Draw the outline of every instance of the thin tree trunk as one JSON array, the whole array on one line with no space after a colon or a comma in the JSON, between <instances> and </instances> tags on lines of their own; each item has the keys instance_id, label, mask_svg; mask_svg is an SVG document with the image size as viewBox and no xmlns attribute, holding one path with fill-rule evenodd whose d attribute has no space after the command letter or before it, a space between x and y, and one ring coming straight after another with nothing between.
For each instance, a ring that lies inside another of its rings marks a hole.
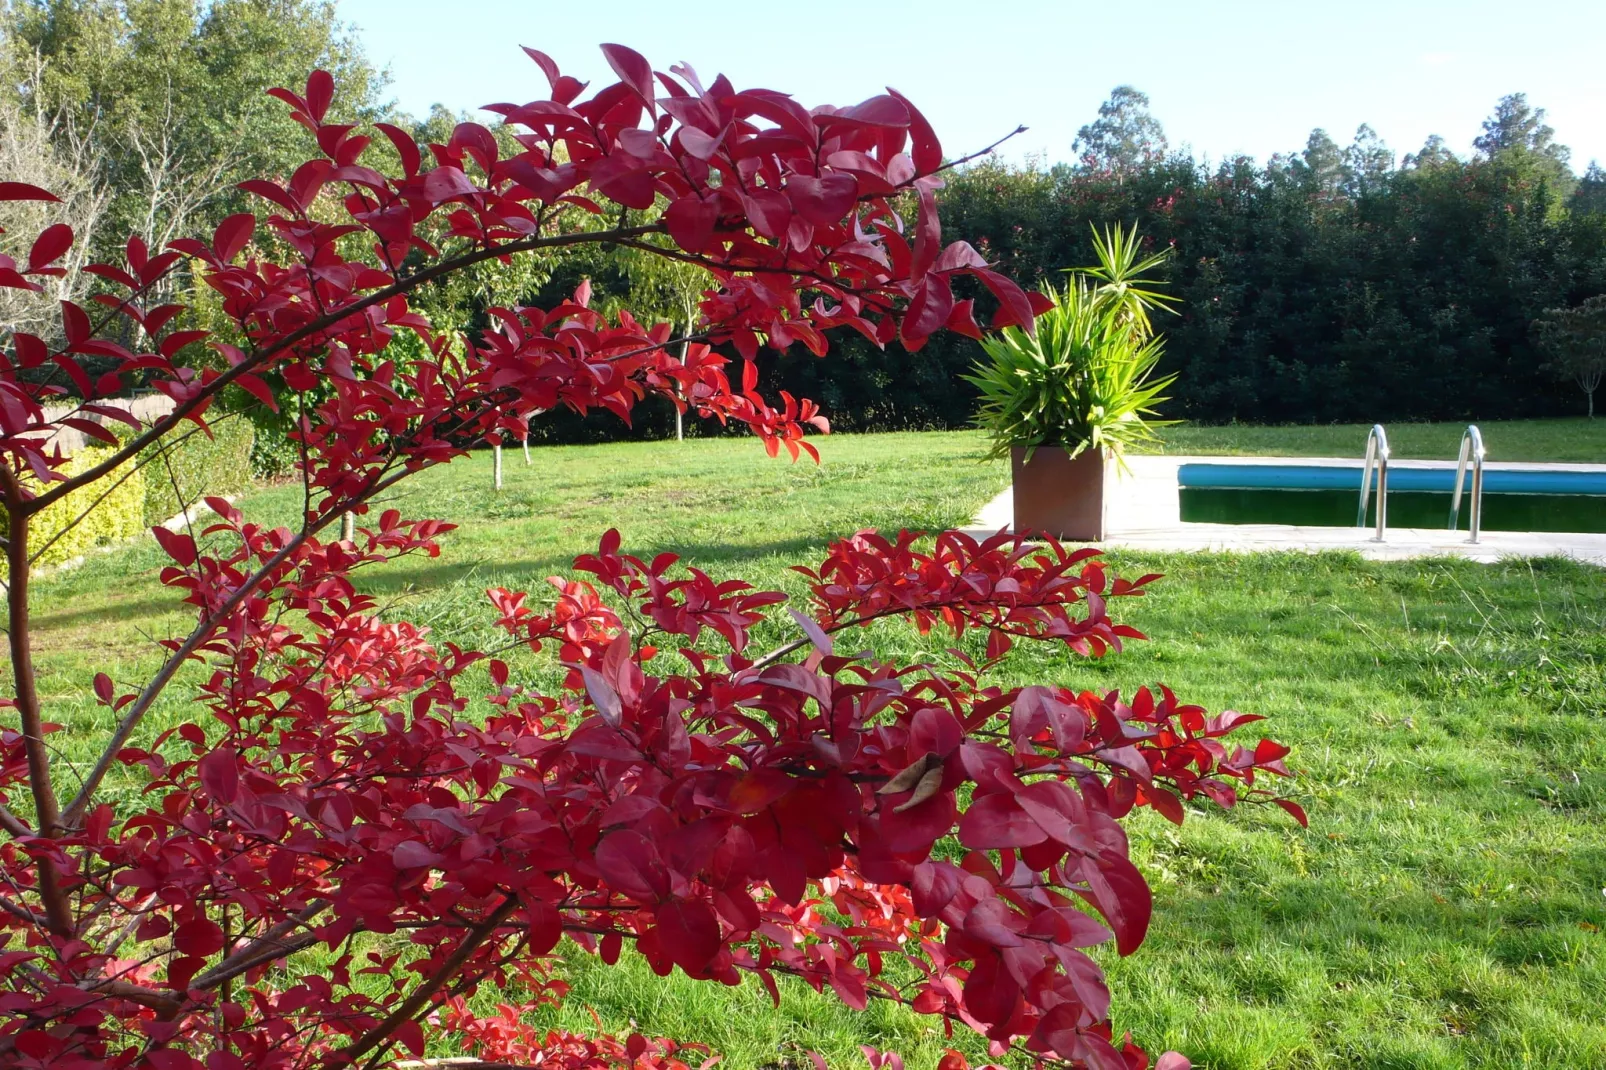
<instances>
[{"instance_id":1,"label":"thin tree trunk","mask_svg":"<svg viewBox=\"0 0 1606 1070\"><path fill-rule=\"evenodd\" d=\"M684 431L683 420L684 414L681 408L677 405L675 410L676 432L677 441L683 441L684 435ZM684 367L686 360L688 342L683 341L681 345L680 360Z\"/></svg>"},{"instance_id":2,"label":"thin tree trunk","mask_svg":"<svg viewBox=\"0 0 1606 1070\"><path fill-rule=\"evenodd\" d=\"M31 518L22 511L23 490L7 464L1 467L9 523L4 537L7 561L8 642L15 689L15 702L21 723L37 833L50 839L61 835L60 806L53 789L41 707L31 655L31 637L29 591L30 568L28 542ZM48 856L39 855L38 890L52 932L61 937L73 936L73 922L61 887L58 867Z\"/></svg>"}]
</instances>

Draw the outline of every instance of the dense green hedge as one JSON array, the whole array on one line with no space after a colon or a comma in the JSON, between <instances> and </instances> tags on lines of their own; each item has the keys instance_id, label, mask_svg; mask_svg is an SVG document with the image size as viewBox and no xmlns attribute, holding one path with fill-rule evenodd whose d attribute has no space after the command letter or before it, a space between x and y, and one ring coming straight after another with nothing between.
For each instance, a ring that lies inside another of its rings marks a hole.
<instances>
[{"instance_id":1,"label":"dense green hedge","mask_svg":"<svg viewBox=\"0 0 1606 1070\"><path fill-rule=\"evenodd\" d=\"M145 476L143 516L146 527L156 525L176 515L203 496L211 494L228 495L247 486L252 477L252 452L254 432L251 422L245 418L232 417L216 421L211 427L211 437L204 431L189 432L186 426L169 440L148 447L140 456Z\"/></svg>"},{"instance_id":2,"label":"dense green hedge","mask_svg":"<svg viewBox=\"0 0 1606 1070\"><path fill-rule=\"evenodd\" d=\"M79 557L95 547L129 539L145 532L146 487L145 472L129 462L95 484L75 490L47 508L32 521L29 527L29 545L31 554L44 550L35 563L36 567L49 567ZM70 457L62 471L67 476L75 475L101 462L110 454L109 448L93 447L81 450ZM63 529L88 510L86 516L63 534ZM0 512L0 533L7 527L5 515ZM117 483L103 499L96 501L113 483ZM0 561L0 573L5 569L4 561Z\"/></svg>"},{"instance_id":3,"label":"dense green hedge","mask_svg":"<svg viewBox=\"0 0 1606 1070\"><path fill-rule=\"evenodd\" d=\"M1540 312L1606 292L1606 185L1596 173L1578 183L1541 154L1514 149L1471 161L1442 158L1361 176L1337 176L1284 160L1263 166L1238 158L1216 166L1175 154L1125 174L983 163L953 173L939 197L945 240L966 240L1024 285L1062 278L1059 269L1092 263L1091 225L1134 224L1151 243L1177 251L1167 271L1181 314L1159 317L1168 355L1163 371L1181 373L1165 414L1201 422L1309 423L1494 419L1584 414L1583 393L1538 371L1545 359L1530 330ZM975 391L959 378L980 355L976 342L942 331L916 354L894 344L881 351L846 329L833 333L831 353L818 360L796 345L786 357L761 356L762 388L815 399L841 430L898 430L965 426L975 410ZM644 413L630 430L611 417L554 415L538 420L537 435L548 441L660 436L673 429L666 410ZM559 300L587 273L601 293L628 285L605 265L581 261L560 268L535 303ZM989 314L992 298L965 279L957 287Z\"/></svg>"},{"instance_id":4,"label":"dense green hedge","mask_svg":"<svg viewBox=\"0 0 1606 1070\"><path fill-rule=\"evenodd\" d=\"M1583 393L1538 371L1545 359L1530 330L1539 313L1606 291L1606 212L1575 194L1528 153L1512 152L1496 158L1395 170L1364 189L1326 188L1304 173L1233 161L1213 171L1188 158L1165 160L1126 177L985 165L957 174L940 197L945 239L966 239L1022 283L1061 278L1059 268L1091 263L1090 225L1133 224L1156 246L1175 248L1168 288L1181 299L1180 314L1156 321L1166 336L1166 370L1180 373L1165 414L1202 422L1308 423L1488 419L1584 414ZM894 345L881 352L854 336L837 338L823 361L796 355L773 365L765 386L815 398L842 430L962 426L975 407L973 391L958 378L980 354L975 342L943 332L915 355Z\"/></svg>"}]
</instances>

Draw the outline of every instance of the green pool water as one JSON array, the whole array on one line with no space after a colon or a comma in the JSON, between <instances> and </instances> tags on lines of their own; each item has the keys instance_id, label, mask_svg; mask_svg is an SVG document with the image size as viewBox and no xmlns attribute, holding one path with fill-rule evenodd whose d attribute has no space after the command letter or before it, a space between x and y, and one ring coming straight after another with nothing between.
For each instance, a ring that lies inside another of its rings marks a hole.
<instances>
[{"instance_id":1,"label":"green pool water","mask_svg":"<svg viewBox=\"0 0 1606 1070\"><path fill-rule=\"evenodd\" d=\"M1358 491L1323 489L1184 487L1180 489L1182 521L1199 523L1268 524L1351 527L1356 525ZM1483 531L1606 532L1606 495L1486 493L1483 500ZM1447 493L1391 491L1388 496L1388 527L1447 528L1451 496ZM1465 531L1469 522L1469 501L1463 499L1459 526ZM1369 513L1367 524L1375 523L1375 514Z\"/></svg>"}]
</instances>

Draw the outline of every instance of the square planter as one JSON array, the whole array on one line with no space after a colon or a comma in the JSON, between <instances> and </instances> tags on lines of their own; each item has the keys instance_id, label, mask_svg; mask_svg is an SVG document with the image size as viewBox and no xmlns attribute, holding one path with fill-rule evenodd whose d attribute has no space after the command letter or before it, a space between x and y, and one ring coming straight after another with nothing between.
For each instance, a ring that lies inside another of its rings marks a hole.
<instances>
[{"instance_id":1,"label":"square planter","mask_svg":"<svg viewBox=\"0 0 1606 1070\"><path fill-rule=\"evenodd\" d=\"M1014 447L1011 452L1013 492L1013 526L1017 533L1040 533L1067 540L1102 541L1106 536L1106 500L1105 489L1109 457L1102 451L1089 449L1072 459L1062 447L1039 446L1027 461L1025 447Z\"/></svg>"}]
</instances>

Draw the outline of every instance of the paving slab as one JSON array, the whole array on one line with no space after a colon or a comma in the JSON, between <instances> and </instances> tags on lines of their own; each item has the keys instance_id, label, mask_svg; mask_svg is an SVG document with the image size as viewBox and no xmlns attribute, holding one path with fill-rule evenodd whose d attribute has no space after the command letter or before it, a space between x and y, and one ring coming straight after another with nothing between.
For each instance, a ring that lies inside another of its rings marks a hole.
<instances>
[{"instance_id":1,"label":"paving slab","mask_svg":"<svg viewBox=\"0 0 1606 1070\"><path fill-rule=\"evenodd\" d=\"M1113 468L1107 488L1107 539L1100 545L1169 551L1253 552L1278 551L1310 553L1350 549L1371 560L1398 560L1421 557L1451 556L1489 563L1512 557L1563 556L1606 567L1606 534L1484 531L1475 545L1467 541L1467 533L1436 529L1389 528L1382 543L1375 541L1372 528L1250 524L1240 525L1182 522L1177 470L1181 465L1195 463L1336 465L1357 467L1355 459L1327 458L1266 458L1168 456L1127 458L1125 469ZM1007 488L980 511L969 531L980 535L1012 526L1012 491ZM1485 469L1537 469L1606 472L1606 465L1487 463ZM1454 468L1454 462L1394 461L1390 468Z\"/></svg>"}]
</instances>

